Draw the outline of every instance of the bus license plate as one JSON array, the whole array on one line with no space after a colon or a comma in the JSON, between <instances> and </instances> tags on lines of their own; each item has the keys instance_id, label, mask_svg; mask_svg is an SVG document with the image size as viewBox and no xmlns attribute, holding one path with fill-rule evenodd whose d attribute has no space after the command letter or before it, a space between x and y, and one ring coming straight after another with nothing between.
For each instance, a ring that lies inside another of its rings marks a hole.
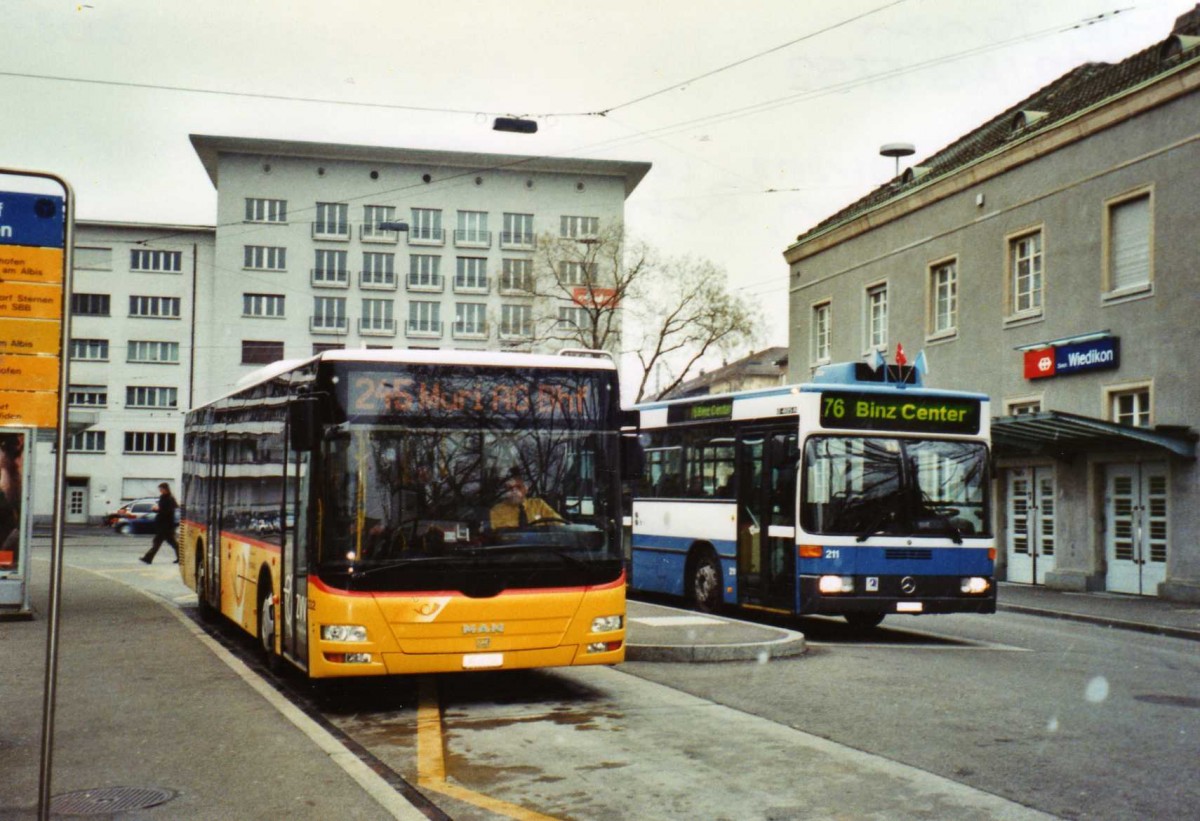
<instances>
[{"instance_id":1,"label":"bus license plate","mask_svg":"<svg viewBox=\"0 0 1200 821\"><path fill-rule=\"evenodd\" d=\"M923 611L923 602L898 602L896 606L897 612L906 613L918 613Z\"/></svg>"},{"instance_id":2,"label":"bus license plate","mask_svg":"<svg viewBox=\"0 0 1200 821\"><path fill-rule=\"evenodd\" d=\"M464 655L462 662L463 669L485 669L502 667L504 658L502 653L482 653L478 654Z\"/></svg>"}]
</instances>

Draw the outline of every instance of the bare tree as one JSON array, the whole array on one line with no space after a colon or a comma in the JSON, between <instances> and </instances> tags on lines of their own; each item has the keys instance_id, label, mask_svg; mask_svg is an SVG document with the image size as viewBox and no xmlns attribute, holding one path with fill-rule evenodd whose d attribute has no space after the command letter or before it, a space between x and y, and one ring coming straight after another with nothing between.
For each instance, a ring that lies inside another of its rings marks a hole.
<instances>
[{"instance_id":1,"label":"bare tree","mask_svg":"<svg viewBox=\"0 0 1200 821\"><path fill-rule=\"evenodd\" d=\"M529 347L545 347L549 344L635 354L640 365L636 401L646 399L652 375L664 365L672 374L669 384L658 386L661 394L681 384L706 357L752 342L755 335L752 313L746 301L728 290L726 273L710 262L688 258L664 259L645 242L628 240L620 224L578 237L541 236L525 291L533 297L532 318L526 335Z\"/></svg>"}]
</instances>

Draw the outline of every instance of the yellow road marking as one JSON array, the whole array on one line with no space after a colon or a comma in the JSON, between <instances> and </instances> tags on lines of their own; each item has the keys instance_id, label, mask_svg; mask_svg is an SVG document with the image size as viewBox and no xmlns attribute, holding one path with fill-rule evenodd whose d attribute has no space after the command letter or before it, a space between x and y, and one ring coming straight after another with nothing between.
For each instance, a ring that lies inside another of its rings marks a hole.
<instances>
[{"instance_id":1,"label":"yellow road marking","mask_svg":"<svg viewBox=\"0 0 1200 821\"><path fill-rule=\"evenodd\" d=\"M418 770L418 786L440 793L447 796L520 821L558 821L554 818L447 782L445 776L444 744L441 725L440 706L434 676L422 676L419 685L419 698L417 714Z\"/></svg>"}]
</instances>

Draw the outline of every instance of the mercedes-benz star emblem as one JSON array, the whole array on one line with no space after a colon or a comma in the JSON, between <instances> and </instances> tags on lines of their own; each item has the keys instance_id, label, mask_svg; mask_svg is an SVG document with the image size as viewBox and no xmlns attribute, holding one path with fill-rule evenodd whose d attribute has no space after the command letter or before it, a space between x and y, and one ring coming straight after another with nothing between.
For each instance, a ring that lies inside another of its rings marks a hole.
<instances>
[{"instance_id":1,"label":"mercedes-benz star emblem","mask_svg":"<svg viewBox=\"0 0 1200 821\"><path fill-rule=\"evenodd\" d=\"M904 576L900 582L900 590L906 595L911 595L916 592L917 586L915 579L910 576Z\"/></svg>"}]
</instances>

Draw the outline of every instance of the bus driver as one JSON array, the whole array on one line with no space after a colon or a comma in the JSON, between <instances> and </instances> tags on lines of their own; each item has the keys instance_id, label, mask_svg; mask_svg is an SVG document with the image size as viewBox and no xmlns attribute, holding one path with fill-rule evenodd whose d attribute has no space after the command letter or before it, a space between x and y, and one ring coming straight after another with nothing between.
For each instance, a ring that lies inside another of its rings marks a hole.
<instances>
[{"instance_id":1,"label":"bus driver","mask_svg":"<svg viewBox=\"0 0 1200 821\"><path fill-rule=\"evenodd\" d=\"M562 517L548 504L539 498L529 496L526 483L517 470L512 470L505 481L502 500L490 509L490 525L492 529L524 527L531 524L551 522L564 523Z\"/></svg>"}]
</instances>

